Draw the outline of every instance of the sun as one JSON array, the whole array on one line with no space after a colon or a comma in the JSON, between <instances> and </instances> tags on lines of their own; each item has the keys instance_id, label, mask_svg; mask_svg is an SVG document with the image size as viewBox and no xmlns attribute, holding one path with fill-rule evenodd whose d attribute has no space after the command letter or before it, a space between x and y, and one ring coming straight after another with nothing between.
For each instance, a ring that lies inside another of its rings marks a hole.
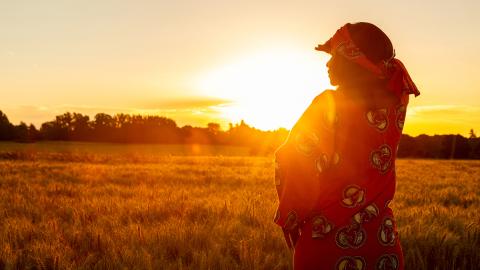
<instances>
[{"instance_id":1,"label":"sun","mask_svg":"<svg viewBox=\"0 0 480 270\"><path fill-rule=\"evenodd\" d=\"M319 94L324 90L332 87L329 83L325 64L328 60L326 56L312 50L287 48L278 48L252 52L241 56L221 66L208 71L199 77L198 86L203 95L210 96L231 100L232 104L216 107L221 117L235 123L243 120L254 127L266 130L276 129L280 127L290 128L301 115L315 96Z\"/></svg>"}]
</instances>

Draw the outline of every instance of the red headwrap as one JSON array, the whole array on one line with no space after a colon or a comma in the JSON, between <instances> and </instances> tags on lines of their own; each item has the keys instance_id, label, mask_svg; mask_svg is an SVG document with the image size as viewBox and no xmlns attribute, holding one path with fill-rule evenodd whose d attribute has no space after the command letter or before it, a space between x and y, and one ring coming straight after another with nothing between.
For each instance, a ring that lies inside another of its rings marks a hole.
<instances>
[{"instance_id":1,"label":"red headwrap","mask_svg":"<svg viewBox=\"0 0 480 270\"><path fill-rule=\"evenodd\" d=\"M394 57L394 52L391 59L390 59L374 63L367 57L353 41L348 30L347 25L346 25L337 30L333 37L329 39L326 43L315 48L316 50L323 51L331 54L335 53L339 53L347 59L367 69L380 78L388 80L388 89L394 93L401 99L404 93L418 96L420 93L411 78L408 72L402 62Z\"/></svg>"}]
</instances>

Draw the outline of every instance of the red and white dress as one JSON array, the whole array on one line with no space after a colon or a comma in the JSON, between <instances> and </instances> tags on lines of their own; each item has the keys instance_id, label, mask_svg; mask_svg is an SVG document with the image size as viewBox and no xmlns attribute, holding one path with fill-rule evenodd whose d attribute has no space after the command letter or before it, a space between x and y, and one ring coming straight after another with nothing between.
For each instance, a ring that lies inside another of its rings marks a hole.
<instances>
[{"instance_id":1,"label":"red and white dress","mask_svg":"<svg viewBox=\"0 0 480 270\"><path fill-rule=\"evenodd\" d=\"M275 216L275 222L282 228L288 245L294 252L294 269L331 269L340 270L353 269L357 270L376 269L403 269L403 257L396 226L396 222L389 204L393 199L396 185L395 168L395 159L399 142L402 132L408 100L408 92L403 95L399 103L391 106L373 109L361 102L349 98L340 87L337 91L328 90L317 96L292 129L287 140L275 153L275 180L279 201L279 206Z\"/></svg>"}]
</instances>

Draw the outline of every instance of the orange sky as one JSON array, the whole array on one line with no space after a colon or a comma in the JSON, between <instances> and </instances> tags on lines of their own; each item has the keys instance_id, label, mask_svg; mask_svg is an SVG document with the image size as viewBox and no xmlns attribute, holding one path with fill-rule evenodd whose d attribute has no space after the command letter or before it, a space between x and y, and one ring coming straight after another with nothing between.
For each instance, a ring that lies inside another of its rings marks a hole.
<instances>
[{"instance_id":1,"label":"orange sky","mask_svg":"<svg viewBox=\"0 0 480 270\"><path fill-rule=\"evenodd\" d=\"M175 119L180 126L187 124L203 126L212 121L225 124L243 119L261 129L273 129L282 126L289 128L314 97L329 86L325 66L328 56L313 50L316 44L329 38L345 22L369 21L376 24L390 36L399 59L404 62L422 94L411 102L404 131L410 135L457 133L466 135L470 129L480 130L480 78L477 66L480 62L479 1L371 1L122 1L0 1L0 108L15 125L21 120L38 125L66 111L82 112L93 117L97 112L114 112L159 114Z\"/></svg>"}]
</instances>

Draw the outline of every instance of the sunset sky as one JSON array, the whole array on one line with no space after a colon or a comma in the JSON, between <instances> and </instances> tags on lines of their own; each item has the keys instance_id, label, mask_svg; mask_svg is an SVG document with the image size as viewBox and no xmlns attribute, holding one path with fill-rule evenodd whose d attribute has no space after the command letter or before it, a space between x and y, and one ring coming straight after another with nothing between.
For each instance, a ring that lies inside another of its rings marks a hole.
<instances>
[{"instance_id":1,"label":"sunset sky","mask_svg":"<svg viewBox=\"0 0 480 270\"><path fill-rule=\"evenodd\" d=\"M398 58L403 61L421 92L419 97L411 99L404 132L411 135L458 133L467 135L471 127L480 133L480 22L480 1L269 1L182 1L105 1L21 1L0 0L0 108L15 125L22 121L38 125L68 111L87 114L93 117L97 112L155 114L170 117L180 125L204 126L209 122L218 122L224 126L241 120L262 129L290 128L314 97L330 86L325 67L328 55L312 50L316 45L325 41L341 26L347 22L367 21L375 24L385 31L392 41Z\"/></svg>"}]
</instances>

